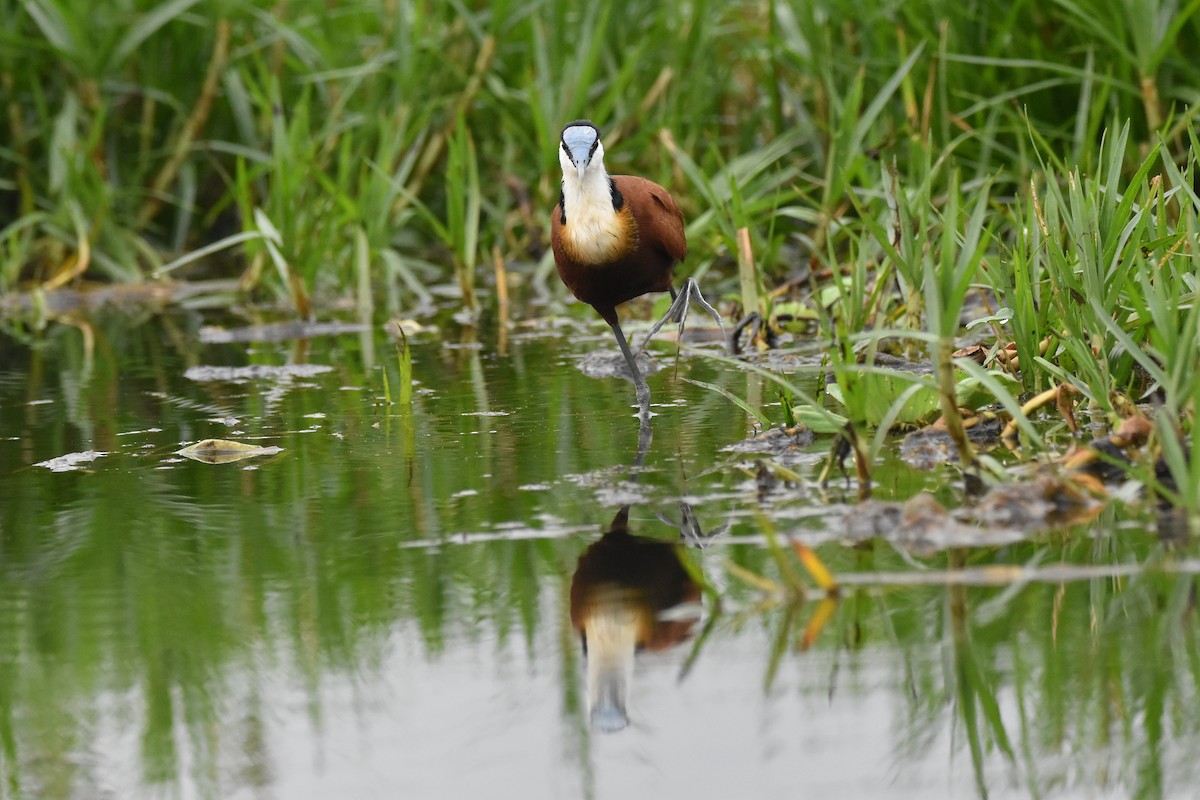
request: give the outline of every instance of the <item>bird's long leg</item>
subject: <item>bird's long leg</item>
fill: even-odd
[[[690,277],[685,281],[681,290],[676,294],[672,286],[673,301],[667,312],[650,330],[640,348],[644,349],[654,335],[669,321],[677,323],[679,328],[679,338],[681,342],[685,326],[686,316],[692,302],[711,315],[717,322],[725,339],[725,331],[722,318],[717,310],[705,300],[695,279]]]
[[[635,356],[631,350],[619,325],[616,321],[609,322],[620,349],[626,360],[633,377],[640,416],[645,419],[649,419],[650,409],[650,394],[648,384],[638,368]]]
[[[639,476],[642,468],[652,440],[652,431],[650,423],[649,415],[640,415],[640,419],[637,452],[633,468],[631,470],[630,477],[632,481],[636,482]]]

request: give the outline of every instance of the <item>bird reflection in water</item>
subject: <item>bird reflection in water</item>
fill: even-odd
[[[681,502],[682,518],[678,523],[660,514],[658,518],[680,531],[678,542],[633,535],[628,526],[630,505],[622,506],[603,535],[580,555],[572,581],[570,596],[570,621],[580,636],[587,664],[588,707],[592,726],[604,732],[616,732],[628,726],[627,701],[635,656],[639,651],[665,651],[691,638],[701,615],[701,589],[681,561],[681,548],[685,545],[700,547],[729,528],[724,524],[706,535],[688,504]],[[640,415],[636,456],[630,472],[630,481],[638,482],[653,438],[649,414]]]
[[[629,505],[622,507],[603,536],[582,554],[573,577],[570,596],[571,623],[580,635],[587,662],[587,695],[592,726],[607,733],[620,730],[630,724],[625,706],[637,651],[664,651],[690,638],[699,616],[700,588],[680,561],[680,544],[631,534],[628,528]]]

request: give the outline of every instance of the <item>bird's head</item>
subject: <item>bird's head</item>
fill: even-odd
[[[565,178],[573,173],[578,176],[579,183],[583,183],[589,174],[605,174],[603,159],[604,149],[599,137],[599,131],[593,123],[587,120],[579,120],[567,124],[563,129],[561,136],[559,159]]]

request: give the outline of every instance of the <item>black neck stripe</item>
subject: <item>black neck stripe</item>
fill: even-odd
[[[623,196],[617,187],[615,181],[610,178],[610,188],[613,207],[614,211],[618,211],[624,206],[624,200]]]

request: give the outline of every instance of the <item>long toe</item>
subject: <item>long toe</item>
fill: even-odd
[[[664,316],[654,324],[643,341],[639,351],[645,349],[652,337],[669,321],[677,323],[679,332],[679,341],[682,342],[687,314],[693,303],[711,315],[716,321],[721,332],[723,341],[727,343],[728,339],[721,316],[717,310],[703,297],[698,284],[694,278],[688,278]]]
[[[722,317],[715,307],[706,301],[701,292],[698,284],[693,278],[689,278],[686,282],[683,294],[691,294],[692,298],[700,308],[709,313],[716,321],[724,337],[725,331]]]
[[[679,323],[680,338],[681,340],[684,326],[683,322],[690,304],[691,294],[688,288],[689,284],[695,286],[694,279],[689,279],[678,293],[666,313],[652,327],[642,342],[639,352],[647,346],[654,335],[669,321]]]

